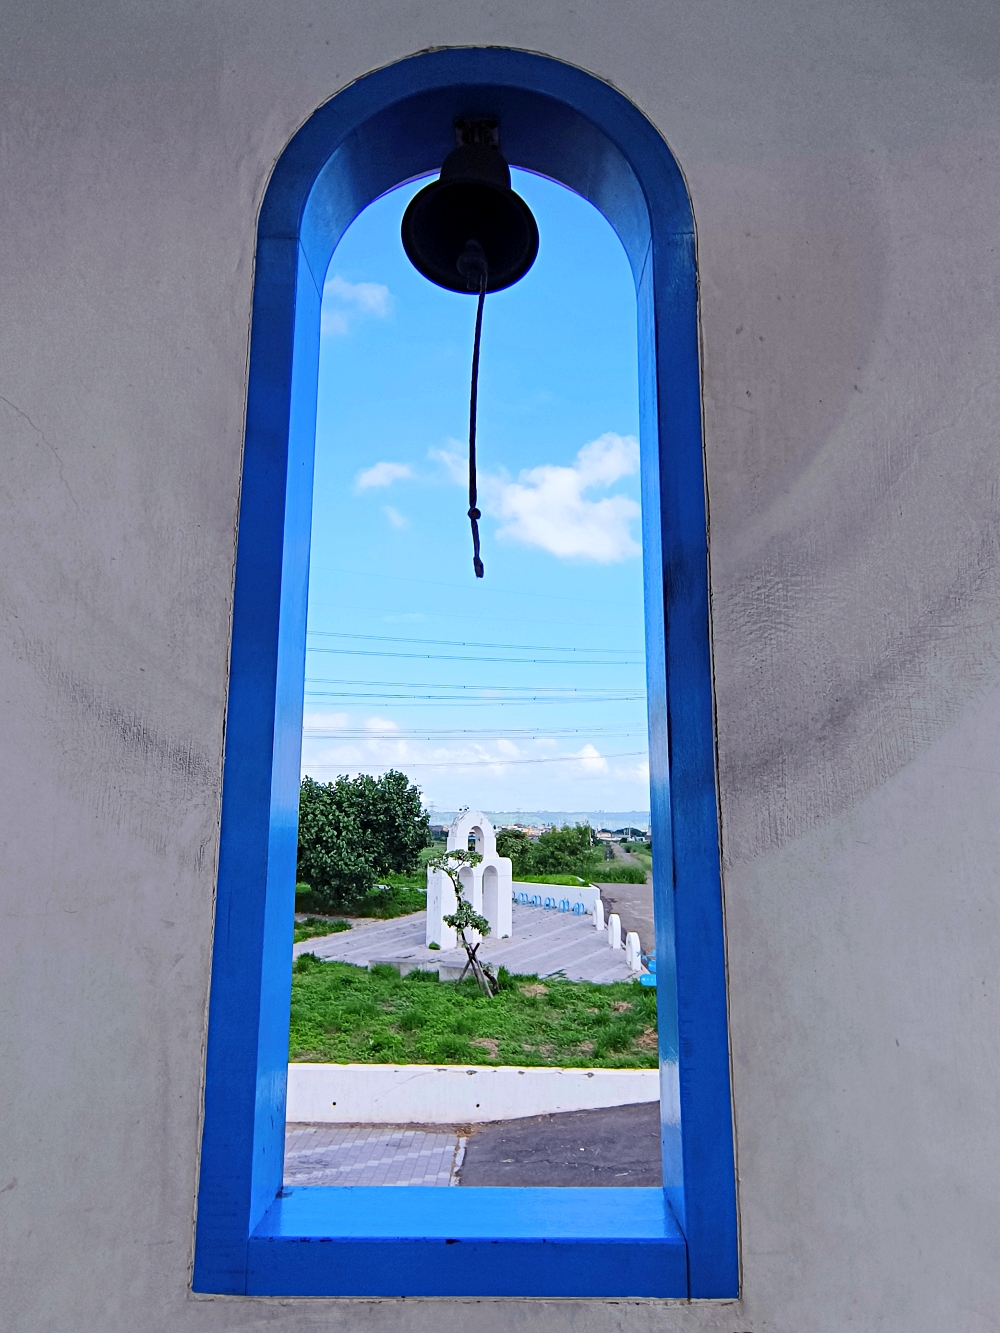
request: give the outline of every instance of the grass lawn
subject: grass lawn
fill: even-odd
[[[294,932],[293,943],[351,929],[350,922],[335,918],[310,916],[304,921],[295,921],[294,926]]]
[[[348,914],[358,917],[389,919],[423,910],[426,906],[426,871],[422,870],[413,875],[392,874],[385,877],[384,885],[376,888],[366,899],[351,904]],[[296,912],[316,913],[323,910],[305,886],[296,886]],[[296,936],[296,940],[309,936]]]
[[[377,901],[370,914],[374,917],[387,918],[425,910],[427,877],[426,870],[422,868],[412,875],[392,874],[385,877],[384,883],[393,892],[386,896],[384,903]],[[364,911],[361,915],[370,915]]]
[[[391,967],[362,968],[338,962],[322,962],[308,953],[295,960],[292,985],[290,1056],[291,1061],[649,1068],[657,1067],[656,992],[632,981],[604,985],[506,974],[501,968],[502,990],[492,1000],[481,995],[474,981],[439,984],[436,974],[413,972],[403,979]]]
[[[576,887],[581,887],[590,885],[590,880],[576,875],[568,874],[555,874],[551,875],[529,875],[522,877],[514,876],[515,885],[519,883]]]
[[[592,872],[591,877],[592,882],[601,883],[627,883],[638,884],[645,883],[646,875],[646,867],[627,864],[617,861],[605,861],[597,865]]]
[[[646,868],[642,866],[627,865],[619,861],[605,861],[599,858],[594,858],[592,866],[588,867],[587,877],[567,873],[546,875],[528,873],[514,876],[515,883],[549,885],[575,887],[603,882],[630,883],[645,883]]]
[[[646,870],[650,873],[652,872],[652,852],[649,844],[641,842],[624,842],[622,845],[624,850],[632,854]]]

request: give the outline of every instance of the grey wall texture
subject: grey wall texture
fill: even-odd
[[[0,701],[2,707],[0,949],[0,1322],[12,1333],[240,1333],[269,1330],[777,1333],[984,1333],[1000,1325],[1000,933],[998,408],[1000,120],[1000,10],[984,1],[624,0],[325,0],[176,0],[155,7],[132,0],[7,2],[0,48]],[[610,80],[659,126],[688,177],[698,229],[734,1092],[744,1296],[733,1303],[251,1300],[192,1297],[190,1283],[234,552],[257,212],[275,159],[313,110],[355,77],[424,48],[495,44],[549,53]]]

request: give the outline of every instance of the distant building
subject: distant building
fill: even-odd
[[[550,831],[553,825],[528,825],[516,823],[510,823],[499,827],[502,829],[516,830],[525,834],[529,839],[534,840],[538,838],[544,833]]]

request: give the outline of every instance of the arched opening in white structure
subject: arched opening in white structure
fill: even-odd
[[[496,866],[491,865],[484,868],[483,879],[483,914],[489,920],[494,920],[499,917],[501,905],[499,872]]]

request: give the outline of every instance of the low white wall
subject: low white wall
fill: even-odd
[[[593,914],[595,901],[601,897],[600,889],[592,885],[567,886],[561,885],[551,885],[521,881],[514,881],[512,885],[515,900],[519,893],[523,892],[529,895],[538,894],[544,899],[551,896],[557,900],[568,899],[571,906],[577,902],[583,902],[588,914]]]
[[[583,1069],[502,1067],[295,1063],[288,1067],[287,1120],[300,1123],[448,1124],[512,1119],[528,1116],[657,1101],[660,1093],[658,1070]]]

